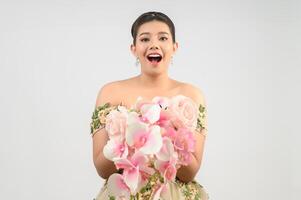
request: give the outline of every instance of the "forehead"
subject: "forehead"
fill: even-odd
[[[152,22],[147,22],[141,25],[138,30],[137,35],[138,36],[142,35],[141,34],[146,35],[153,34],[151,35],[161,34],[165,34],[163,33],[170,34],[171,34],[169,29],[168,25],[163,22],[157,21],[150,21]]]

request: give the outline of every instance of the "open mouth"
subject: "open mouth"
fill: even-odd
[[[150,61],[152,63],[158,63],[162,60],[162,56],[158,54],[151,54],[147,56],[148,61]]]

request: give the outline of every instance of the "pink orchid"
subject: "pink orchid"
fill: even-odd
[[[171,128],[173,125],[171,119],[170,121],[171,117],[171,113],[169,111],[165,110],[162,109],[160,113],[160,117],[159,118],[155,124],[156,125],[157,125],[164,129],[169,128]]]
[[[124,180],[123,176],[117,173],[113,173],[109,178],[107,184],[109,195],[112,196],[116,197],[120,199],[124,198],[126,199],[130,199],[130,189],[126,184],[124,181]]]
[[[173,157],[175,153],[173,145],[171,139],[167,137],[163,137],[163,144],[159,152],[155,154],[158,159],[162,161],[169,161],[171,157]]]
[[[118,170],[119,169],[123,169],[123,179],[126,185],[127,185],[131,192],[131,194],[136,194],[139,189],[144,186],[147,182],[147,178],[155,172],[153,168],[149,167],[149,161],[147,157],[142,152],[138,151],[136,151],[132,157],[127,159],[128,158],[120,158],[115,160],[115,164]]]
[[[151,126],[149,128],[148,124],[135,120],[131,119],[132,117],[136,118],[133,116],[129,115],[129,120],[133,123],[129,123],[126,132],[126,141],[129,146],[139,150],[140,151],[145,154],[154,154],[158,152],[162,146],[161,128],[157,125]]]
[[[143,104],[140,109],[141,115],[142,115],[141,118],[143,121],[148,123],[153,124],[159,120],[160,116],[161,109],[159,105],[158,104],[150,103],[145,103],[147,104]]]
[[[168,99],[170,98],[157,96],[153,98],[152,101],[154,103],[158,104],[161,108],[163,110],[167,109],[170,105],[170,100]]]
[[[159,184],[155,190],[155,192],[152,198],[152,200],[159,200],[161,196],[162,198],[163,196],[163,199],[167,199],[165,198],[164,198],[164,194],[165,196],[167,189],[168,191],[168,185],[166,184],[160,184],[160,186]]]
[[[178,156],[176,152],[174,150],[172,142],[169,138],[165,137],[163,139],[163,145],[159,152],[156,154],[157,160],[155,160],[154,165],[155,167],[160,173],[164,178],[165,181],[168,180],[172,181],[176,179],[175,178],[177,170],[176,166],[178,158]]]
[[[128,147],[125,141],[121,141],[117,138],[109,140],[108,140],[107,144],[104,146],[103,151],[104,156],[109,160],[114,161],[115,159],[122,158],[126,158],[128,154]]]

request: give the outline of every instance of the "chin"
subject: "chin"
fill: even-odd
[[[153,69],[154,70],[150,69],[152,70],[147,70],[146,73],[150,75],[157,75],[155,76],[159,75],[167,73],[166,72],[166,70],[164,69],[159,70]]]

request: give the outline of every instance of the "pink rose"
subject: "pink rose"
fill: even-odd
[[[182,95],[179,95],[172,98],[170,108],[171,110],[174,115],[172,121],[175,127],[178,128],[185,127],[191,129],[189,130],[193,130],[196,128],[197,124],[197,119],[198,111],[197,106],[192,99],[189,98]]]
[[[118,109],[120,110],[113,110],[107,115],[106,120],[106,126],[105,128],[108,133],[110,139],[114,138],[118,138],[121,140],[123,140],[125,136],[126,127],[127,117],[128,117],[127,112],[125,107],[119,106]]]

